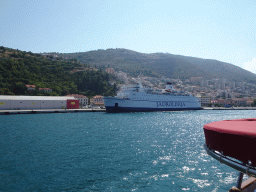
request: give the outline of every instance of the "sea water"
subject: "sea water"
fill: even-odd
[[[256,116],[255,111],[217,110],[201,110],[199,111],[160,112],[108,114],[104,112],[86,113],[26,114],[0,116],[0,191],[86,191],[208,191],[226,191],[236,184],[238,172],[208,156],[203,147],[205,140],[203,130],[204,124],[225,119],[251,118]]]

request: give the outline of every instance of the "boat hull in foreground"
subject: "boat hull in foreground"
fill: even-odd
[[[249,192],[255,191],[256,187],[256,156],[254,150],[254,146],[256,146],[256,118],[249,118],[247,119],[241,119],[220,121],[211,123],[204,125],[205,141],[205,145],[204,147],[208,154],[217,160],[221,163],[225,164],[238,171],[239,171],[239,175],[237,181],[236,187],[232,187],[229,191],[236,192],[234,191]],[[252,177],[243,182],[243,177],[244,173]]]
[[[245,164],[249,164],[254,167],[256,167],[256,156],[253,150],[254,146],[256,146],[256,118],[250,118],[246,119],[226,120],[222,121],[214,122],[204,125],[204,129],[206,144],[207,147],[212,150],[217,151],[223,155],[221,156],[226,156],[231,157],[240,161]]]

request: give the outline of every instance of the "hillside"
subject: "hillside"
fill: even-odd
[[[185,78],[193,77],[216,78],[225,78],[229,80],[236,81],[242,81],[254,83],[256,82],[256,75],[252,73],[234,65],[228,63],[222,62],[216,60],[204,59],[164,53],[160,53],[146,54],[133,51],[125,49],[109,49],[105,50],[101,50],[75,53],[60,54],[58,55],[68,60],[68,59],[75,58],[79,61],[83,63],[88,64],[92,66],[100,66],[104,68],[111,67],[118,71],[119,70],[123,71],[127,73],[132,76],[138,76],[141,71],[143,75],[150,76],[163,76],[171,78],[178,78],[176,77]]]
[[[116,86],[110,86],[107,82],[115,78],[104,72],[104,68],[112,67],[117,71],[121,70],[127,73],[131,76],[137,76],[141,73],[146,76],[152,76],[159,77],[163,76],[171,78],[176,78],[203,77],[207,79],[216,78],[225,78],[234,81],[239,82],[243,81],[252,83],[256,83],[256,75],[239,67],[226,63],[214,60],[205,59],[162,53],[146,54],[124,49],[112,49],[75,53],[70,53],[66,54],[60,53],[54,53],[38,54],[7,48],[0,45],[0,94],[31,95],[64,95],[72,93],[84,94],[88,96],[99,94],[110,95],[114,95],[116,91]],[[26,84],[31,84],[37,87],[36,91],[32,92],[27,91]],[[38,88],[48,88],[52,89],[52,93],[39,92]]]
[[[0,95],[57,95],[55,96],[66,95],[72,93],[84,94],[88,96],[92,96],[97,94],[114,95],[116,91],[116,87],[108,84],[108,82],[113,77],[101,70],[94,69],[89,66],[76,61],[76,59],[69,61],[65,61],[61,58],[54,59],[52,55],[43,56],[39,54],[17,50],[12,49],[1,46],[0,49]],[[32,92],[27,90],[26,84],[32,85],[36,85],[36,90]],[[49,93],[39,91],[39,88],[49,88],[53,91]]]

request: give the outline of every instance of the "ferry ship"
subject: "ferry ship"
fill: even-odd
[[[113,97],[103,97],[104,104],[107,112],[135,112],[158,111],[167,111],[188,110],[197,110],[201,109],[201,104],[198,99],[187,92],[179,92],[173,88],[172,83],[167,83],[165,89],[157,89],[145,88],[141,85],[141,79],[138,85],[130,85],[122,86],[120,92],[118,92],[117,96]]]

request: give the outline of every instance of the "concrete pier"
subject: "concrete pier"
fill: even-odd
[[[227,108],[223,107],[202,107],[203,110],[256,110],[256,107],[231,107]]]
[[[0,115],[4,115],[19,114],[32,114],[49,113],[64,113],[89,112],[106,112],[106,110],[104,109],[93,109],[89,108],[91,109],[45,109],[27,110],[0,110]],[[256,107],[232,107],[228,108],[222,107],[202,107],[202,110],[256,110]]]
[[[48,113],[66,113],[87,112],[106,112],[106,110],[104,109],[38,109],[34,110],[0,110],[0,115],[4,115],[19,114],[31,114]]]

